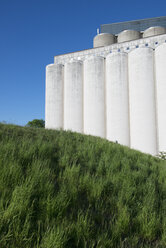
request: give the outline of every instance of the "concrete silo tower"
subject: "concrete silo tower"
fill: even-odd
[[[141,151],[150,154],[155,155],[161,151],[166,151],[166,113],[165,115],[166,104],[166,17],[157,17],[148,19],[101,25],[100,32],[93,38],[93,48],[77,52],[55,56],[54,63],[46,67],[46,109],[45,118],[46,128],[70,130],[82,133],[101,137]]]

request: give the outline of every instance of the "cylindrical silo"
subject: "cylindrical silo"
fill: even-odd
[[[107,46],[115,43],[115,36],[113,34],[107,33],[102,33],[97,35],[96,35],[93,40],[93,46],[94,48],[98,47]]]
[[[96,136],[105,137],[105,74],[104,57],[92,56],[84,61],[84,133],[86,134],[90,134]]]
[[[78,132],[82,132],[83,130],[83,65],[81,61],[73,61],[75,62],[66,63],[64,67],[64,129],[66,130],[70,130]]]
[[[166,44],[161,44],[163,45],[158,46],[155,51],[155,59],[156,79],[156,93],[157,109],[158,137],[158,150],[159,152],[164,151],[166,151]]]
[[[126,53],[122,53],[113,53],[109,54],[106,58],[106,113],[107,119],[106,117],[107,122],[106,129],[107,136],[106,138],[111,141],[116,141],[121,144],[128,146],[130,145],[129,136],[129,118],[128,85],[128,56]]]
[[[149,48],[137,48],[129,53],[129,92],[130,114],[130,136],[131,148],[137,149],[143,152],[148,153],[154,155],[157,153],[156,142],[156,129],[155,106],[155,91],[154,74],[154,70],[153,49]]]
[[[51,129],[58,129],[63,128],[63,81],[64,77],[63,72],[64,72],[63,65],[59,64],[55,65],[56,64],[51,64],[46,67],[46,96],[45,115],[45,127]]]
[[[141,37],[141,33],[139,31],[133,30],[126,30],[122,31],[122,32],[118,34],[118,38],[117,39],[118,43],[125,42],[133,40],[140,39]]]
[[[166,28],[164,27],[157,26],[155,27],[151,27],[147,29],[143,32],[143,38],[154,36],[159,35],[165,34],[166,32]]]

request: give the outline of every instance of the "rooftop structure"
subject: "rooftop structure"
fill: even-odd
[[[110,33],[116,35],[124,30],[134,30],[139,31],[141,32],[150,27],[158,26],[162,27],[166,27],[166,16],[162,16],[164,17],[159,17],[144,19],[131,21],[116,23],[106,24],[102,24],[100,27],[100,32],[103,33]]]

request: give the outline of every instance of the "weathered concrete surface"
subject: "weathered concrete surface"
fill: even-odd
[[[105,77],[104,58],[102,57],[94,56],[84,61],[84,115],[84,133],[102,137],[105,138]]]
[[[166,28],[164,27],[151,27],[147,29],[143,32],[143,38],[145,38],[158,35],[166,34]]]
[[[103,33],[104,34],[99,34],[94,37],[93,42],[93,46],[94,48],[98,47],[107,46],[115,43],[115,36],[111,34]]]
[[[81,61],[76,61],[74,62],[66,63],[64,69],[64,129],[67,130],[71,130],[77,132],[83,132],[83,65]]]
[[[127,53],[121,53],[116,52],[111,54],[106,57],[106,114],[106,119],[107,123],[106,127],[107,139],[115,142],[116,141],[121,144],[128,146],[130,145],[129,128],[129,104],[128,99],[129,101],[128,88],[128,57]]]
[[[130,123],[130,144],[132,148],[139,150],[143,152],[148,153],[155,155],[157,152],[157,137],[156,133],[155,98],[155,85],[154,70],[153,49],[149,48],[139,48],[129,53],[129,89]]]
[[[122,31],[122,32],[118,34],[118,38],[117,39],[118,43],[125,42],[133,40],[140,39],[141,37],[141,33],[139,31],[131,30],[126,30]]]

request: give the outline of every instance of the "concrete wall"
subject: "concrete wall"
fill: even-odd
[[[58,56],[55,60],[56,64],[47,66],[46,71],[46,128],[62,128],[93,135],[108,139],[141,151],[155,155],[160,151],[166,151],[166,119],[165,115],[166,103],[166,41],[166,35],[158,35],[160,36],[151,37],[109,46],[100,48],[91,49],[66,55]]]

